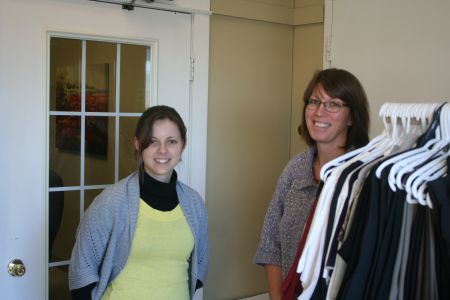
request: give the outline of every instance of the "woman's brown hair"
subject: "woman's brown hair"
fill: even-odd
[[[142,153],[149,145],[152,139],[153,135],[153,127],[156,121],[163,120],[167,119],[176,124],[179,130],[180,135],[183,145],[183,150],[186,145],[186,136],[187,130],[185,125],[181,117],[177,111],[173,108],[168,106],[162,105],[156,105],[158,106],[153,106],[145,110],[138,121],[135,131],[135,138],[137,141],[140,149],[135,149],[135,157],[138,163],[141,174],[143,174]]]
[[[303,137],[309,146],[315,145],[315,141],[311,137],[306,126],[305,111],[309,100],[315,88],[320,86],[331,97],[340,99],[346,103],[350,110],[350,116],[353,124],[348,128],[346,143],[344,147],[346,150],[353,147],[358,148],[363,146],[368,143],[369,139],[368,133],[370,120],[369,111],[369,106],[366,94],[363,87],[358,79],[354,75],[347,71],[342,69],[331,68],[316,72],[306,88],[303,98],[304,105],[303,107],[302,122],[298,129],[299,134]]]

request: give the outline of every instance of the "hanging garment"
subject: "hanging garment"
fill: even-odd
[[[351,193],[351,188],[356,178],[352,177],[349,182],[346,182],[350,174],[358,174],[353,172],[360,167],[363,163],[360,161],[356,161],[348,166],[341,174],[336,185],[337,187],[331,200],[330,207],[330,212],[336,212],[336,208],[338,205],[338,198],[341,196],[345,197]],[[312,296],[310,298],[314,300],[325,299],[327,291],[327,285],[326,278],[320,276],[317,283]],[[335,219],[335,216],[340,217],[335,213],[330,213],[330,215],[327,226],[325,234],[325,244],[329,246],[332,236],[332,232]],[[320,274],[322,274],[324,270],[325,266],[325,259],[326,255],[323,255],[320,267]]]
[[[429,192],[434,204],[434,208],[431,212],[431,222],[434,233],[436,260],[436,271],[438,290],[439,299],[450,299],[450,286],[449,282],[450,274],[450,198],[450,178],[447,174],[447,176],[428,183]],[[450,158],[447,158],[447,171],[450,167]]]

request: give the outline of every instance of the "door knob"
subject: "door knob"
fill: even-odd
[[[14,259],[8,263],[8,273],[12,276],[23,276],[25,273],[25,267],[23,263],[20,259]]]

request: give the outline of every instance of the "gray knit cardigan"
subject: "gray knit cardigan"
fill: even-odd
[[[314,179],[313,168],[314,153],[317,150],[313,147],[293,157],[288,163],[284,169],[278,180],[276,188],[271,201],[267,210],[262,230],[261,229],[260,241],[254,259],[255,263],[261,265],[270,264],[280,266],[282,270],[282,277],[285,278],[294,259],[298,246],[300,237],[311,207],[317,194],[318,184]]]
[[[72,253],[69,269],[69,286],[71,290],[80,288],[95,282],[98,282],[92,292],[92,299],[96,300],[100,298],[111,281],[115,279],[125,265],[130,251],[137,221],[140,195],[138,175],[136,172],[114,185],[108,187],[97,197],[84,214],[78,228],[76,241]],[[208,267],[208,232],[207,225],[208,221],[206,207],[200,195],[188,186],[178,181],[176,187],[180,205],[194,236],[195,244],[190,260],[189,273],[191,299],[194,295],[197,279],[205,283]]]

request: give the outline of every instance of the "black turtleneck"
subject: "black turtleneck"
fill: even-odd
[[[160,211],[170,211],[174,209],[179,203],[176,189],[177,175],[176,171],[174,170],[171,177],[170,182],[167,183],[156,180],[147,173],[143,171],[144,179],[141,178],[142,174],[140,174],[140,197],[149,205],[153,208]]]

